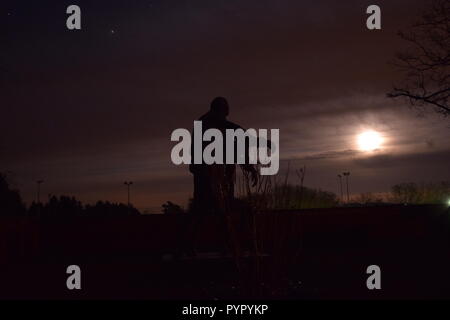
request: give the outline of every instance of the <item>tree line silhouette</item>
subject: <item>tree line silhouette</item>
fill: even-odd
[[[64,216],[106,216],[110,217],[115,216],[119,216],[140,215],[139,210],[132,206],[121,203],[112,203],[108,201],[99,201],[93,205],[88,204],[84,205],[73,196],[63,196],[50,195],[46,203],[33,201],[29,207],[27,208],[22,199],[18,190],[11,189],[9,182],[5,174],[0,173],[0,215],[5,216],[59,217]]]
[[[5,174],[0,173],[0,216],[62,217],[73,216],[91,216],[106,217],[140,215],[140,211],[131,205],[106,201],[99,201],[94,204],[84,204],[72,196],[62,196],[50,195],[46,203],[33,201],[29,207],[24,204],[18,190],[12,189]],[[309,188],[299,184],[286,183],[273,183],[267,192],[256,192],[249,198],[247,194],[240,193],[235,201],[241,203],[240,207],[248,206],[257,201],[259,209],[274,210],[320,208],[329,208],[349,204],[341,203],[337,195],[331,192]],[[364,205],[405,203],[410,204],[430,204],[447,203],[450,199],[450,182],[443,181],[438,183],[401,183],[393,186],[384,200],[371,193],[363,193],[354,197],[350,205]],[[186,209],[179,205],[169,201],[162,205],[162,213],[167,214],[181,214],[192,213],[192,198]],[[265,204],[262,209],[261,204]]]

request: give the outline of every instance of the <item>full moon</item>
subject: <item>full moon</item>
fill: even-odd
[[[357,139],[358,145],[360,150],[365,151],[372,151],[380,148],[383,139],[379,133],[375,131],[366,131],[360,134],[359,134]]]

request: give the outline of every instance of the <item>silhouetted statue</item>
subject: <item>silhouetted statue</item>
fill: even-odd
[[[234,200],[234,188],[236,173],[236,164],[204,164],[191,164],[189,168],[194,177],[194,193],[191,205],[190,204],[191,220],[190,224],[186,229],[188,238],[185,244],[189,246],[188,251],[192,254],[196,254],[198,237],[201,237],[201,231],[205,227],[204,223],[210,219],[202,219],[208,216],[215,217],[212,219],[219,223],[217,232],[224,245],[220,250],[224,253],[231,250],[236,258],[238,256],[239,246],[236,234],[236,223],[233,224],[232,213],[234,217],[239,216],[241,212],[238,201]],[[204,132],[209,129],[217,129],[221,131],[223,138],[225,134],[226,129],[235,129],[243,128],[236,124],[227,120],[229,112],[229,108],[227,100],[222,97],[217,97],[211,103],[209,111],[198,119],[202,122],[202,131]],[[241,164],[241,168],[250,174],[253,184],[256,185],[258,176],[256,168],[250,164]],[[223,155],[223,159],[226,159],[226,144],[224,138]],[[203,142],[202,151],[211,141]],[[248,143],[246,143],[246,157],[248,161]],[[193,151],[195,142],[193,139],[191,155],[194,155]],[[236,158],[236,145],[234,149]]]
[[[236,164],[202,164],[190,164],[190,171],[194,176],[194,195],[192,208],[195,214],[207,215],[210,214],[222,214],[231,209],[234,199],[234,188],[236,172]],[[216,97],[211,103],[210,110],[199,119],[202,123],[203,132],[212,128],[220,130],[225,138],[225,129],[242,129],[240,126],[227,120],[229,113],[229,106],[227,100],[222,97]],[[256,184],[257,178],[257,172],[255,167],[250,164],[241,164],[242,169],[250,173],[253,183]],[[224,138],[223,158],[226,159],[226,153],[225,140]],[[210,142],[204,142],[201,150],[203,150]],[[248,145],[246,150],[248,151]]]

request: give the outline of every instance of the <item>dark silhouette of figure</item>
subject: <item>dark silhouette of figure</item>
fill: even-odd
[[[195,214],[204,215],[221,215],[225,212],[231,210],[234,202],[234,188],[236,172],[236,164],[202,164],[190,164],[190,171],[194,176],[194,192],[192,209]],[[202,122],[203,132],[212,128],[220,130],[225,138],[225,129],[243,129],[239,125],[227,120],[229,113],[229,106],[227,100],[222,97],[216,97],[211,103],[209,111],[198,119]],[[258,175],[256,169],[252,164],[241,164],[242,169],[249,172],[251,176],[253,184],[256,184]],[[224,138],[223,158],[226,159],[226,146]],[[204,142],[201,150],[203,150],[210,142]],[[248,145],[246,151],[248,152]]]
[[[237,259],[239,250],[239,245],[236,227],[243,225],[240,217],[242,216],[242,204],[234,198],[234,188],[236,173],[236,164],[206,164],[191,164],[189,168],[194,177],[194,192],[192,202],[190,207],[191,215],[189,216],[190,223],[186,230],[189,239],[185,243],[190,254],[196,255],[197,243],[197,237],[201,235],[205,221],[215,221],[214,225],[218,227],[218,236],[223,243],[222,253],[232,252],[235,259]],[[226,129],[242,129],[239,125],[227,120],[229,113],[229,106],[227,100],[222,97],[216,97],[211,103],[209,111],[198,119],[202,122],[202,128],[203,132],[209,129],[217,129],[221,131],[223,138],[223,158],[225,163],[226,155],[226,150],[225,135]],[[246,143],[246,164],[240,165],[243,170],[249,172],[254,186],[256,185],[258,176],[257,171],[254,165],[248,164],[248,143]],[[202,152],[207,145],[212,142],[203,142],[202,148]],[[234,147],[235,160],[237,158],[236,151],[236,143]],[[193,156],[194,145],[195,141],[191,145]]]

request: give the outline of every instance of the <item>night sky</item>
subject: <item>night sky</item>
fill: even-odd
[[[403,101],[386,98],[386,93],[403,77],[388,62],[406,46],[397,35],[398,29],[405,29],[418,17],[428,1],[333,1],[321,0],[307,1],[219,0],[197,1],[74,1],[3,1],[0,5],[0,88],[1,92],[0,171],[10,171],[13,183],[28,203],[35,199],[36,180],[43,179],[42,194],[73,195],[87,203],[102,200],[126,202],[125,180],[132,180],[132,202],[138,209],[155,211],[167,200],[185,205],[192,192],[192,177],[186,166],[174,166],[170,159],[171,148],[170,133],[177,128],[191,128],[194,120],[207,111],[214,96],[225,96],[230,104],[230,120],[251,128],[280,128],[281,176],[288,160],[293,168],[306,165],[305,186],[338,192],[336,174],[350,170],[350,193],[388,191],[393,184],[404,182],[424,182],[450,180],[450,121],[431,112],[420,116]],[[368,152],[359,151],[355,137],[364,130],[377,130],[385,140],[379,150]],[[366,7],[372,4],[380,5],[382,12],[382,31],[371,31],[366,28]],[[72,4],[80,5],[82,14],[82,30],[72,32],[66,28],[66,7]]]

